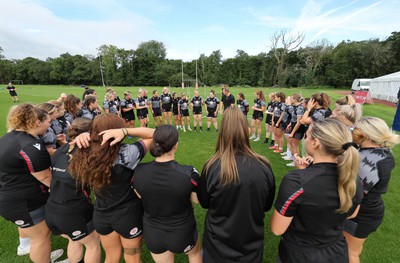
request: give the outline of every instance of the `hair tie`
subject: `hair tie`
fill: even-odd
[[[356,128],[356,126],[353,126],[349,127],[349,129],[352,133]]]
[[[356,148],[357,150],[358,146],[356,143],[352,142],[348,142],[342,145],[342,149],[346,151],[348,148],[352,146]]]

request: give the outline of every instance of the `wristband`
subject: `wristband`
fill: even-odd
[[[124,136],[126,136],[128,133],[127,129],[125,128],[120,129],[122,130]]]

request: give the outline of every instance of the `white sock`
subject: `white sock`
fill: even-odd
[[[19,246],[24,248],[30,246],[30,240],[27,236],[27,238],[23,238],[19,237],[20,246],[19,244]]]

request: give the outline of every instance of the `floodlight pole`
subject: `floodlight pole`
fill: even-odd
[[[181,76],[182,80],[181,85],[182,85],[182,89],[184,89],[184,84],[183,69],[183,60],[181,60]]]
[[[103,87],[105,87],[105,85],[103,73],[101,61],[101,56],[99,53],[99,60],[100,70],[101,76]]]
[[[196,81],[195,88],[197,89],[198,88],[198,84],[197,73],[197,58],[196,60]]]

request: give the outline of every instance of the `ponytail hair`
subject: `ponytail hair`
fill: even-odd
[[[177,129],[171,125],[162,125],[157,128],[154,133],[153,138],[153,144],[150,149],[150,151],[151,155],[155,157],[159,157],[166,153],[170,152],[177,143],[178,141],[179,135]]]
[[[379,118],[373,117],[363,117],[355,123],[356,128],[353,132],[353,137],[356,142],[360,144],[365,140],[371,140],[371,142],[381,146],[382,147],[390,149],[396,145],[400,143],[400,136],[392,131],[386,123],[386,122]]]
[[[324,109],[328,109],[330,105],[331,101],[330,97],[325,93],[317,93],[312,95],[312,99],[313,99],[317,102],[320,107],[321,105]]]
[[[338,213],[347,213],[353,205],[352,200],[356,192],[356,180],[358,175],[359,163],[359,155],[358,150],[354,147],[356,144],[352,142],[352,137],[349,128],[334,118],[327,118],[322,121],[314,122],[310,127],[310,136],[319,140],[322,151],[329,155],[337,157],[338,169],[338,193],[340,201],[340,207],[335,211]]]
[[[362,115],[362,111],[361,104],[356,103],[352,105],[341,105],[335,108],[334,113],[338,120],[342,120],[345,125],[349,126],[353,126],[355,122],[359,120],[360,119]]]
[[[74,119],[71,124],[68,128],[67,130],[67,134],[70,139],[74,139],[80,134],[84,132],[89,132],[92,122],[92,120],[87,118],[81,117]]]

